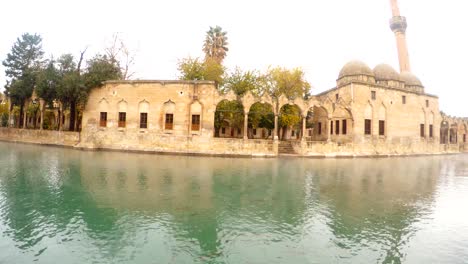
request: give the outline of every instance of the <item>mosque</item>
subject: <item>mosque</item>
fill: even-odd
[[[240,97],[231,92],[226,94],[219,93],[213,81],[107,81],[103,86],[92,91],[83,114],[79,141],[76,146],[82,148],[218,155],[271,156],[294,154],[304,156],[341,156],[431,154],[468,151],[466,140],[468,119],[445,116],[440,110],[437,96],[426,93],[423,83],[411,72],[405,33],[407,26],[406,18],[400,14],[396,0],[390,0],[392,8],[390,27],[395,35],[399,60],[399,72],[384,63],[372,68],[360,61],[352,61],[344,65],[338,75],[335,88],[307,98],[288,98],[283,95],[273,98],[267,94],[256,96],[249,92]],[[227,122],[215,126],[217,106],[225,100],[239,102],[243,109],[243,124],[235,126]],[[254,127],[249,122],[249,113],[254,104],[267,104],[274,116],[274,127],[269,129],[264,127]],[[293,105],[299,109],[301,123],[292,129],[279,133],[278,118],[284,105]]]

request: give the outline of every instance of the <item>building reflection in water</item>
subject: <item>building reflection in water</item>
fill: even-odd
[[[0,219],[3,223],[4,236],[12,237],[20,250],[37,249],[46,236],[74,240],[93,245],[104,259],[138,259],[140,254],[163,256],[160,262],[181,262],[194,259],[204,262],[211,259],[241,261],[279,256],[298,262],[310,260],[310,256],[350,259],[355,261],[376,260],[380,262],[397,262],[403,259],[405,245],[418,230],[413,224],[431,212],[438,181],[442,180],[439,175],[447,170],[466,170],[468,164],[450,163],[448,157],[426,157],[367,159],[241,159],[152,155],[98,152],[83,152],[61,149],[16,146],[12,151],[0,153],[0,162],[5,169],[0,175]]]

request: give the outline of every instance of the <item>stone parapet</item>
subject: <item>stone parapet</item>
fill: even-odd
[[[80,133],[78,132],[61,131],[39,130],[28,129],[6,128],[0,128],[0,140],[6,141],[17,142],[31,143],[49,145],[53,145],[73,147],[79,143],[80,139]]]

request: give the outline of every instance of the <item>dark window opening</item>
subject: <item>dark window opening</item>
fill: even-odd
[[[253,135],[255,136],[257,133],[257,129],[253,129]]]
[[[402,104],[406,104],[406,96],[402,96]]]
[[[371,120],[369,119],[365,119],[365,127],[364,129],[365,135],[371,135]]]
[[[191,130],[194,131],[199,131],[200,129],[200,115],[192,115],[192,121]]]
[[[429,125],[429,137],[432,138],[433,138],[433,125],[431,125],[433,124]]]
[[[330,121],[330,133],[332,136],[333,132],[333,121]]]
[[[429,100],[426,100],[426,107],[429,107]]]
[[[173,128],[173,114],[166,114],[165,117],[165,129],[168,130],[172,130]]]
[[[371,98],[372,100],[376,100],[376,91],[371,91]]]
[[[107,125],[107,112],[100,112],[100,127],[106,127]]]
[[[345,135],[347,134],[347,120],[342,120],[342,134]]]
[[[140,113],[140,128],[147,128],[147,113]]]
[[[420,124],[420,135],[421,137],[425,137],[425,125],[424,124]]]
[[[320,122],[318,122],[318,134],[321,135],[322,131],[322,123]]]
[[[118,128],[119,127],[126,127],[126,112],[119,112]]]
[[[383,120],[379,120],[379,134],[380,136],[384,136],[385,134],[385,121]]]
[[[336,94],[335,96],[336,100],[337,102],[339,98],[339,94]]]
[[[226,131],[225,127],[222,127],[221,132],[223,134],[227,133],[226,132]]]
[[[339,120],[336,120],[335,123],[335,134],[338,135],[340,134],[340,127],[339,123],[340,124]]]

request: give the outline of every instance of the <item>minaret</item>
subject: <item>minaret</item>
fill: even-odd
[[[406,36],[405,34],[407,26],[406,18],[400,15],[400,12],[398,6],[397,0],[390,0],[392,11],[392,17],[390,20],[390,29],[394,32],[396,40],[397,46],[398,55],[400,67],[400,72],[408,71],[409,73],[411,70],[409,60],[408,50],[406,40]]]

